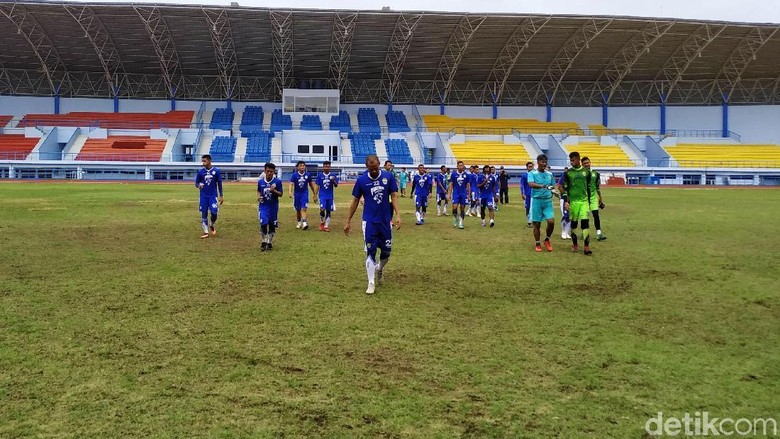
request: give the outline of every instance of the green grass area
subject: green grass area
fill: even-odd
[[[430,216],[427,225],[415,227],[411,200],[402,198],[404,227],[396,233],[385,282],[374,296],[365,295],[364,255],[357,216],[350,238],[341,233],[351,187],[339,188],[333,233],[313,231],[296,231],[290,199],[284,198],[274,252],[260,254],[254,186],[228,183],[216,239],[200,240],[196,190],[191,185],[2,183],[0,278],[0,437],[354,437],[423,438],[482,437],[643,438],[645,421],[660,411],[671,417],[703,410],[720,417],[777,417],[780,388],[780,237],[774,227],[780,214],[780,190],[605,189],[604,231],[610,239],[593,244],[593,257],[570,253],[556,230],[555,253],[535,254],[530,230],[524,227],[519,197],[498,212],[496,228],[480,228],[476,219],[468,218],[465,231],[452,228],[451,218]]]

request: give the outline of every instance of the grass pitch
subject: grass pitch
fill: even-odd
[[[359,213],[348,238],[341,233],[351,187],[338,188],[338,208],[330,235],[316,231],[318,213],[310,215],[315,230],[297,231],[289,198],[283,200],[273,253],[260,254],[254,186],[227,183],[216,239],[199,240],[198,193],[191,185],[124,184],[2,183],[0,278],[0,437],[351,437],[430,438],[481,437],[642,438],[646,420],[662,410],[669,417],[703,410],[720,417],[777,417],[780,388],[780,236],[775,229],[780,212],[780,190],[605,189],[604,230],[609,240],[593,243],[594,257],[571,254],[557,229],[553,254],[535,254],[515,188],[511,205],[500,209],[495,229],[484,228],[468,217],[465,231],[452,228],[451,217],[429,216],[426,226],[415,227],[411,200],[402,198],[403,228],[394,234],[393,255],[376,296],[366,297]]]

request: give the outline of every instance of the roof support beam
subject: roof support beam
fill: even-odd
[[[557,93],[566,74],[581,53],[585,50],[589,48],[589,43],[604,31],[612,21],[612,18],[596,18],[586,20],[581,27],[574,32],[564,44],[548,67],[537,87],[537,91],[535,100],[537,103],[546,102],[553,102]]]
[[[487,80],[485,94],[489,97],[491,102],[497,103],[501,101],[506,85],[512,71],[524,49],[528,47],[531,40],[547,23],[551,17],[527,17],[517,26],[503,47],[490,72]]]
[[[39,60],[42,69],[49,83],[51,94],[58,94],[72,89],[71,78],[56,48],[42,27],[24,5],[16,3],[0,3],[0,12],[13,22],[19,34],[23,36],[30,45],[35,55]]]
[[[342,90],[344,81],[347,77],[350,57],[352,48],[352,41],[357,20],[358,13],[347,13],[337,12],[334,17],[329,63],[329,83],[331,87]]]
[[[607,86],[599,92],[606,93],[606,97],[602,96],[592,96],[591,100],[595,102],[601,102],[603,100],[609,103],[613,95],[627,75],[631,73],[631,70],[635,63],[644,55],[650,52],[650,48],[654,44],[674,25],[674,21],[652,21],[645,26],[642,30],[631,38],[619,51],[612,59],[602,72],[596,82],[600,84],[604,84]]]
[[[273,48],[274,70],[277,92],[277,98],[281,98],[283,89],[289,87],[293,84],[293,68],[294,64],[293,51],[293,14],[289,11],[270,11],[270,17],[273,36]]]
[[[739,43],[735,49],[733,50],[717,75],[711,93],[716,99],[731,96],[741,80],[741,76],[747,68],[751,61],[756,60],[756,55],[764,46],[778,31],[777,27],[770,28],[758,27],[754,27]]]
[[[674,90],[677,84],[683,77],[685,73],[694,60],[701,56],[704,49],[717,38],[717,37],[726,27],[725,25],[712,23],[708,23],[702,25],[686,39],[670,57],[665,63],[663,67],[656,77],[656,90],[652,91],[646,98],[646,102],[652,102],[660,95],[664,95],[668,99]]]
[[[384,87],[385,99],[389,102],[395,102],[395,97],[399,87],[401,76],[412,39],[417,25],[423,14],[408,15],[403,13],[398,16],[389,44],[382,75],[382,83],[386,86]]]
[[[438,98],[440,103],[446,103],[453,86],[454,79],[463,57],[474,35],[488,16],[482,15],[475,15],[465,14],[456,26],[451,35],[440,61],[434,81],[435,86],[433,91],[435,95],[433,99]]]
[[[91,6],[80,6],[76,4],[63,4],[65,9],[79,25],[84,32],[85,36],[93,47],[104,71],[110,94],[114,96],[123,85],[120,81],[124,76],[124,68],[119,53],[110,36],[107,29],[95,13]]]
[[[138,5],[133,7],[136,12],[143,22],[149,35],[156,55],[160,63],[163,79],[170,97],[175,96],[182,76],[179,60],[175,45],[170,31],[160,9],[156,6],[145,7]]]
[[[214,9],[202,7],[203,12],[209,29],[215,53],[220,80],[223,90],[223,96],[227,101],[240,96],[240,86],[239,71],[228,10],[224,8]]]

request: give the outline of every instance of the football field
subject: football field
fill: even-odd
[[[402,229],[394,233],[392,256],[375,296],[367,296],[359,210],[348,238],[342,232],[352,186],[339,187],[331,233],[318,232],[318,209],[310,210],[310,231],[295,230],[295,214],[285,192],[273,252],[261,253],[254,184],[227,184],[214,239],[199,240],[198,191],[190,184],[50,183],[3,183],[0,217],[0,437],[157,437],[574,438],[644,438],[646,421],[660,412],[672,417],[707,410],[713,417],[777,418],[780,377],[780,190],[722,189],[603,189],[602,226],[608,240],[592,243],[593,257],[570,253],[570,242],[561,240],[558,210],[553,253],[535,253],[517,188],[512,188],[512,203],[496,213],[496,228],[481,228],[477,219],[467,217],[465,231],[452,228],[452,217],[436,217],[433,202],[425,226],[415,226],[412,200],[401,197]]]

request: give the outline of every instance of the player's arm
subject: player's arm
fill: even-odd
[[[568,175],[568,173],[564,173],[563,178],[563,182],[560,186],[561,197],[564,201],[564,210],[569,210],[569,204],[568,191],[570,188],[570,181]]]
[[[360,195],[354,196],[350,205],[346,221],[343,229],[346,236],[348,236],[350,232],[352,219],[357,209],[360,199]]]
[[[294,189],[294,182],[291,180],[289,183],[289,194],[288,194],[291,199]],[[293,176],[294,178],[294,175]]]
[[[526,198],[525,194],[526,190],[525,189],[527,185],[528,187],[528,176],[524,175],[520,177],[520,191],[522,199],[525,200]]]
[[[195,187],[201,190],[204,185],[204,179],[200,172],[199,171],[196,175],[195,182]]]
[[[414,195],[415,189],[417,185],[416,179],[417,179],[416,175],[412,180],[410,195],[410,197],[413,197]]]
[[[218,169],[216,175],[217,184],[218,192],[218,199],[219,205],[223,205],[223,186],[222,182],[221,173]]]
[[[340,181],[339,180],[338,176],[333,176],[333,181],[332,179],[333,187],[338,187]]]
[[[599,208],[603,209],[604,205],[601,191],[600,190],[600,175],[597,171],[596,174],[596,191],[598,196]]]
[[[401,226],[401,221],[398,204],[398,192],[396,191],[391,193],[391,197],[394,214],[394,220],[391,224],[395,226],[399,230]]]
[[[311,188],[313,195],[315,204],[318,200],[318,190],[313,181],[311,179],[309,182],[309,187]]]

